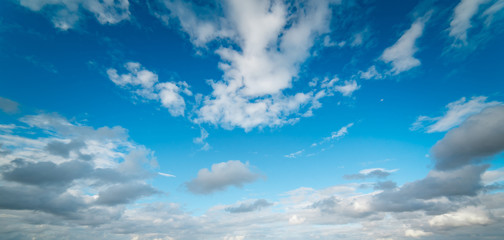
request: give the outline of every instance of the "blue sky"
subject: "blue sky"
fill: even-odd
[[[0,235],[4,239],[221,239],[225,240],[274,239],[470,239],[495,239],[504,236],[503,182],[504,120],[504,60],[504,0],[417,1],[327,0],[313,1],[261,1],[93,0],[11,0],[0,2]]]

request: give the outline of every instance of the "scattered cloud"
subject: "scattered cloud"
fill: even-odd
[[[457,211],[436,216],[429,220],[429,225],[436,227],[458,227],[476,225],[485,225],[490,223],[491,221],[490,215],[488,210],[486,210],[481,206],[477,207],[473,206],[468,206]]]
[[[171,115],[176,116],[184,116],[186,104],[181,94],[183,93],[188,96],[192,96],[192,92],[189,90],[189,86],[186,82],[180,81],[176,83],[174,82],[158,82],[158,76],[157,74],[142,67],[140,63],[136,62],[127,62],[124,66],[128,73],[126,73],[119,75],[117,70],[112,68],[108,69],[107,72],[109,79],[117,85],[124,88],[130,89],[133,94],[148,100],[154,100],[159,101],[163,107],[167,108]]]
[[[469,100],[464,97],[456,101],[449,103],[446,107],[447,110],[443,116],[436,117],[420,116],[417,119],[411,126],[410,130],[416,130],[420,129],[425,128],[427,133],[439,132],[443,132],[448,130],[459,125],[466,119],[472,115],[476,114],[489,107],[500,105],[504,104],[503,103],[496,101],[487,102],[487,97],[483,96],[473,97]],[[425,127],[424,125],[425,123],[431,123]]]
[[[407,229],[404,234],[407,238],[408,237],[418,238],[432,235],[432,233],[430,232],[426,232],[422,230],[418,229]]]
[[[78,0],[74,1],[58,0],[18,0],[20,5],[33,11],[45,13],[51,20],[56,28],[64,31],[70,29],[77,27],[78,22],[90,12],[100,24],[116,24],[124,20],[129,20],[130,16],[129,5],[129,0],[104,1],[94,0]]]
[[[256,181],[260,176],[260,175],[251,171],[248,163],[244,163],[237,161],[229,160],[231,161],[213,164],[210,170],[205,168],[198,171],[197,177],[184,184],[190,192],[197,194],[209,194],[218,191],[223,191],[230,186],[241,187],[245,184]]]
[[[210,149],[211,147],[206,141],[206,137],[207,139],[209,135],[207,131],[202,127],[200,127],[201,136],[193,139],[193,141],[194,143],[203,145],[201,149],[202,150],[206,151]]]
[[[430,12],[423,16],[424,17],[419,17],[403,35],[399,39],[395,44],[388,48],[384,50],[383,54],[381,55],[380,59],[386,63],[391,63],[392,67],[391,72],[395,75],[400,73],[411,69],[420,65],[421,64],[420,60],[416,59],[414,55],[418,50],[416,43],[417,39],[421,37],[426,23],[429,20],[431,12]]]
[[[343,137],[348,134],[348,129],[354,125],[354,123],[350,123],[340,128],[338,131],[332,132],[330,136],[328,137],[326,137],[321,141],[317,143],[314,143],[310,146],[313,147],[318,146],[335,139],[339,139]]]
[[[289,155],[285,155],[285,157],[290,158],[295,158],[301,155],[304,151],[304,149],[302,150],[300,150],[296,152],[288,154]]]
[[[382,79],[383,77],[383,75],[378,72],[375,65],[371,65],[373,66],[369,67],[367,71],[363,72],[364,71],[359,71],[358,74],[361,79],[367,79],[365,80],[376,79]]]

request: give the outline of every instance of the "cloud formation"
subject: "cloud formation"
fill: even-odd
[[[479,96],[477,97],[472,97],[469,101],[464,97],[456,101],[449,103],[445,108],[447,109],[443,116],[433,117],[423,116],[419,116],[416,121],[412,125],[410,130],[416,130],[420,129],[425,128],[427,133],[439,132],[443,132],[448,130],[459,125],[466,119],[471,116],[480,112],[484,109],[493,106],[502,105],[503,103],[496,101],[492,101],[488,102],[487,97],[483,96]],[[426,126],[425,123],[430,123]]]
[[[56,28],[63,30],[75,28],[80,20],[86,16],[86,13],[91,13],[100,24],[116,24],[124,20],[128,20],[130,17],[129,5],[130,5],[128,0],[103,1],[95,0],[78,0],[74,1],[58,0],[18,0],[19,4],[33,11],[45,13],[50,18]]]
[[[273,205],[273,204],[264,199],[258,199],[258,200],[246,202],[243,202],[236,206],[231,206],[226,208],[225,210],[231,213],[241,213],[257,211],[262,209]]]
[[[146,99],[159,101],[163,107],[167,108],[172,116],[184,116],[186,104],[184,99],[181,94],[184,94],[188,96],[192,96],[192,92],[189,90],[189,86],[185,81],[173,82],[158,82],[158,76],[157,74],[142,67],[140,63],[136,62],[127,62],[124,66],[128,73],[126,73],[119,75],[117,70],[113,68],[108,69],[107,72],[109,79],[117,85],[124,88],[128,88],[136,95]]]
[[[213,164],[210,170],[205,168],[198,171],[197,177],[188,182],[184,183],[189,191],[196,194],[210,194],[217,191],[222,191],[230,186],[241,187],[245,184],[256,181],[260,176],[260,175],[251,171],[248,163],[245,164],[239,161],[229,160],[231,161]]]
[[[409,29],[405,32],[403,34],[395,44],[388,48],[384,50],[380,58],[380,59],[386,63],[392,63],[392,68],[391,70],[392,74],[396,75],[402,72],[407,71],[422,64],[419,60],[413,56],[417,51],[416,43],[417,39],[421,37],[423,33],[426,22],[430,19],[430,12],[425,15],[416,19]]]
[[[6,113],[11,114],[18,112],[19,111],[18,106],[20,105],[16,102],[6,98],[0,97],[0,110],[1,110]]]
[[[478,114],[470,117],[463,123],[459,127],[452,130],[447,133],[444,138],[439,141],[432,147],[431,151],[436,161],[435,167],[440,170],[455,169],[468,164],[478,162],[490,157],[504,150],[504,125],[502,124],[504,120],[504,106],[496,106],[487,108]]]

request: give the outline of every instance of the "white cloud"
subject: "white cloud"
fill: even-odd
[[[411,26],[399,39],[394,45],[384,50],[384,51],[380,58],[384,62],[393,64],[392,65],[391,73],[395,75],[400,73],[411,69],[421,64],[419,60],[414,57],[414,54],[419,50],[416,46],[416,40],[422,36],[425,24],[430,18],[430,12],[425,15],[417,19]]]
[[[437,227],[458,227],[476,225],[483,225],[487,224],[491,222],[488,211],[481,207],[468,206],[470,207],[467,207],[451,213],[448,213],[436,216],[429,220],[429,225]]]
[[[184,116],[184,113],[186,105],[181,93],[190,96],[193,94],[189,89],[189,86],[186,82],[180,81],[176,83],[172,82],[159,82],[157,74],[142,67],[140,63],[136,62],[127,62],[124,66],[128,73],[126,73],[119,75],[117,70],[112,68],[108,69],[107,72],[109,79],[117,85],[124,88],[130,89],[135,94],[146,99],[159,101],[163,107],[167,108],[171,115],[176,116]]]
[[[285,155],[285,157],[290,158],[295,158],[302,154],[304,151],[304,149],[293,153],[291,153],[287,155]]]
[[[416,229],[407,229],[405,232],[405,236],[408,237],[418,238],[420,237],[429,236],[433,234],[430,232],[426,232],[422,230]]]
[[[207,131],[202,127],[200,127],[200,137],[194,138],[193,141],[194,143],[203,145],[201,149],[202,150],[206,151],[210,149],[211,148],[209,144],[206,141],[209,135]]]
[[[478,12],[479,7],[483,4],[488,2],[490,0],[461,0],[459,4],[455,7],[452,19],[450,23],[450,29],[449,36],[453,37],[456,41],[453,46],[467,45],[467,31],[472,27],[471,22],[472,17]]]
[[[346,81],[345,80],[344,85],[337,86],[336,85],[335,90],[339,92],[344,96],[351,96],[353,92],[359,89],[360,87],[355,80],[350,80],[352,81]]]
[[[43,11],[48,13],[55,27],[64,30],[75,28],[77,24],[85,15],[84,11],[91,13],[101,24],[116,24],[124,20],[130,19],[129,4],[128,0],[103,1],[97,0],[76,0],[72,1],[62,0],[18,0],[20,5],[28,8],[33,11]]]
[[[496,101],[487,102],[487,97],[483,96],[473,97],[469,100],[464,97],[456,101],[449,103],[446,107],[447,110],[443,116],[436,117],[420,116],[417,119],[412,125],[410,130],[416,130],[420,129],[425,128],[427,133],[439,132],[443,132],[448,130],[459,125],[466,119],[470,116],[481,112],[483,109],[494,106],[501,105],[503,103]],[[426,126],[424,124],[426,123],[430,123]]]
[[[166,173],[158,172],[159,175],[167,177],[177,177],[174,175]]]
[[[215,41],[218,45],[215,52],[221,59],[219,67],[224,73],[221,81],[209,81],[213,90],[212,94],[205,97],[194,121],[198,123],[206,122],[227,128],[240,127],[247,131],[255,127],[278,126],[296,122],[302,114],[298,114],[303,107],[312,109],[311,104],[319,104],[315,91],[285,94],[284,90],[291,88],[294,80],[298,77],[300,67],[311,55],[310,51],[317,37],[329,31],[332,1],[317,1],[285,3],[281,1],[262,0],[258,1],[230,1],[219,2],[217,9],[178,1],[164,1],[165,5],[171,12],[168,16],[161,13],[157,13],[161,19],[177,18],[180,22],[182,31],[188,34],[196,47],[205,47],[213,40],[220,39],[226,41]],[[347,86],[340,86],[341,93],[349,96],[358,86],[351,81]]]
[[[364,72],[365,71],[359,71],[358,74],[361,79],[367,79],[365,80],[374,79],[381,79],[383,78],[382,74],[381,74],[376,70],[376,66],[374,65],[372,65],[372,66],[368,68],[368,70]]]
[[[200,170],[199,171],[196,178],[186,183],[187,190],[197,194],[209,194],[218,191],[222,191],[230,186],[241,187],[245,184],[256,181],[260,175],[251,171],[248,163],[245,164],[239,161],[229,160],[231,161],[213,164],[210,170],[205,168]]]

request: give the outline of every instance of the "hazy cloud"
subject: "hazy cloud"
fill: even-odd
[[[240,213],[257,211],[270,206],[273,205],[273,204],[264,199],[259,199],[252,202],[247,202],[241,203],[237,206],[227,207],[225,210],[231,213]]]
[[[19,108],[19,104],[16,102],[6,98],[0,97],[0,110],[4,111],[6,113],[11,114],[15,113],[19,111],[18,106]]]

